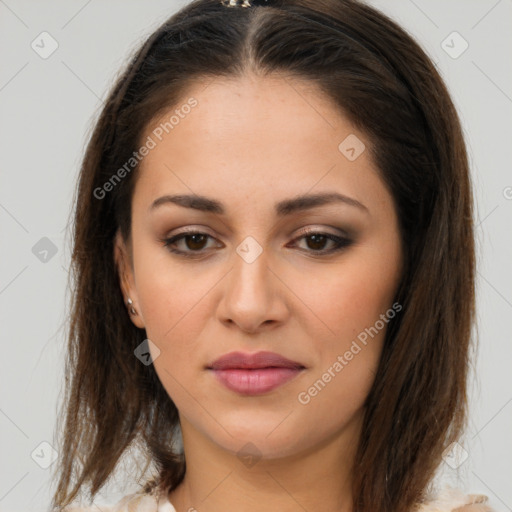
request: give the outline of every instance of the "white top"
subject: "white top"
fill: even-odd
[[[108,506],[103,504],[99,507],[102,512],[176,512],[176,510],[169,500],[167,492],[161,492],[158,488],[154,488],[150,493],[145,494],[141,491],[129,494],[125,496],[115,504]],[[97,512],[99,508],[95,505],[89,506],[71,506],[64,508],[62,512]]]
[[[486,504],[488,498],[484,495],[478,494],[467,494],[459,489],[446,486],[436,495],[430,497],[430,500],[422,504],[412,512],[451,512],[456,510],[456,512],[463,512],[467,509],[464,505],[468,506],[467,511],[470,512],[476,511],[481,512],[496,512]],[[176,510],[169,500],[167,492],[162,492],[156,488],[150,493],[144,494],[141,492],[132,493],[125,496],[115,504],[110,506],[101,505],[101,512],[176,512]],[[62,512],[97,512],[99,508],[95,505],[82,507],[73,506],[67,507]],[[469,506],[477,503],[482,505],[475,507]]]

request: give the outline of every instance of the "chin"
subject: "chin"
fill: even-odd
[[[291,422],[283,421],[287,414],[261,416],[261,412],[258,416],[249,416],[238,413],[235,417],[231,417],[229,421],[225,418],[218,422],[227,430],[220,427],[213,432],[205,432],[218,446],[241,457],[245,453],[267,459],[275,459],[293,455],[305,448],[305,443],[311,443],[311,437],[306,435],[305,426],[296,425]]]

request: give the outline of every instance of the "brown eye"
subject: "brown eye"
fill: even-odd
[[[341,250],[349,246],[353,243],[353,240],[347,238],[334,235],[334,234],[315,231],[309,231],[304,233],[299,237],[294,240],[306,240],[306,251],[315,254],[321,255],[330,254]],[[332,246],[329,250],[324,247],[331,241]]]
[[[204,248],[204,245],[208,235],[202,234],[191,234],[183,237],[186,247],[192,250],[200,250]]]
[[[164,247],[167,247],[170,252],[176,253],[184,256],[193,257],[202,255],[208,241],[208,239],[212,239],[214,238],[205,233],[197,232],[185,232],[187,233],[182,233],[170,238],[162,240],[164,243]],[[182,242],[181,247],[179,247],[179,242]]]
[[[308,247],[316,251],[325,249],[326,242],[330,241],[329,240],[325,235],[319,234],[314,234],[305,237],[306,240],[309,240]]]

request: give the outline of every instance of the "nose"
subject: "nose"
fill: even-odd
[[[234,255],[232,268],[223,281],[222,286],[222,296],[218,306],[218,319],[229,328],[237,327],[248,334],[275,328],[285,322],[289,312],[286,301],[286,293],[287,287],[283,283],[283,279],[276,271],[269,267],[268,259],[265,250],[254,261],[248,262],[237,254]]]

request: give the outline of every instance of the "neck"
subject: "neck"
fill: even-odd
[[[181,418],[184,449],[187,467],[185,476],[180,486],[169,494],[169,499],[178,512],[192,511],[217,512],[232,510],[247,512],[260,512],[264,510],[278,510],[282,512],[302,512],[321,508],[323,512],[352,512],[352,468],[361,425],[362,414],[355,417],[344,429],[325,441],[321,446],[316,445],[305,451],[299,451],[290,456],[273,459],[241,458],[235,453],[227,451],[196,430],[185,419]]]

